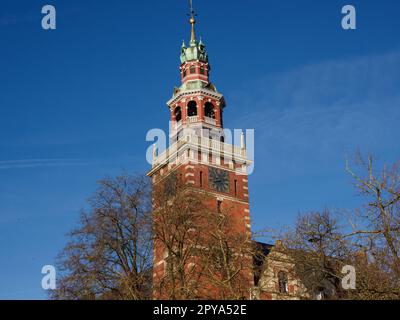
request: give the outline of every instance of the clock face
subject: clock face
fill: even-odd
[[[226,171],[214,168],[209,168],[209,176],[210,188],[211,188],[219,192],[229,193],[229,173]]]

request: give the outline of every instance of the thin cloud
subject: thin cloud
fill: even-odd
[[[255,165],[262,163],[273,172],[284,172],[288,174],[321,171],[329,171],[341,164],[346,153],[350,154],[359,148],[365,152],[376,152],[380,154],[398,152],[400,135],[398,128],[400,117],[400,94],[397,87],[400,82],[400,51],[387,54],[367,56],[346,60],[330,61],[306,66],[286,72],[269,75],[250,84],[252,96],[246,94],[246,88],[237,99],[236,104],[243,106],[243,110],[256,110],[237,119],[237,126],[256,129],[256,158]]]
[[[19,160],[10,160],[0,161],[0,170],[15,169],[33,168],[38,167],[52,167],[75,166],[79,166],[92,165],[99,161],[94,160],[74,159],[23,159]]]
[[[19,14],[11,13],[7,13],[0,16],[0,25],[6,26],[10,26],[18,24],[31,23],[37,23],[39,26],[44,15],[42,14],[40,9],[36,11],[22,12],[17,13]],[[78,7],[73,7],[75,8],[70,8],[66,10],[63,10],[63,17],[70,17],[76,14],[82,14],[82,9]]]
[[[0,170],[23,169],[35,168],[42,167],[60,167],[83,166],[108,165],[125,165],[128,163],[144,162],[144,157],[134,156],[127,155],[129,156],[122,156],[114,158],[81,159],[62,158],[56,159],[29,159],[7,160],[0,160]]]
[[[12,14],[11,14],[0,16],[0,25],[7,26],[14,25],[22,23],[30,23],[34,22],[41,21],[41,16],[37,14],[36,15],[32,13],[27,13],[16,16],[18,15]]]

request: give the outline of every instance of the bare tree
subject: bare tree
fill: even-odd
[[[232,218],[229,207],[219,213],[213,212],[208,212],[207,223],[207,232],[202,238],[203,249],[200,253],[200,260],[203,266],[203,276],[213,289],[205,293],[205,297],[224,300],[229,300],[248,299],[253,281],[253,259],[256,248],[252,245],[250,232],[242,229]]]
[[[242,232],[236,232],[229,211],[224,213],[213,210],[211,205],[213,197],[182,183],[175,175],[172,174],[154,187],[153,199],[154,207],[154,245],[158,256],[156,260],[161,262],[162,267],[158,267],[154,269],[156,280],[154,284],[155,297],[166,299],[240,299],[249,297],[249,275],[252,270],[252,261],[250,241],[250,234],[244,237]]]
[[[298,217],[295,229],[284,235],[285,251],[294,263],[294,272],[301,280],[311,294],[323,290],[326,296],[332,298],[361,299],[400,299],[400,172],[398,163],[390,167],[385,166],[379,171],[375,166],[374,158],[370,155],[366,161],[357,153],[355,160],[355,171],[346,163],[346,169],[354,179],[356,191],[365,198],[365,204],[349,217],[349,224],[341,227],[336,219],[326,210],[322,213],[314,212]],[[342,290],[340,281],[343,276],[340,268],[346,264],[354,266],[356,270],[356,290]]]
[[[150,291],[152,246],[151,241],[150,190],[147,177],[123,175],[115,178],[107,178],[98,182],[99,188],[89,200],[89,210],[81,212],[80,226],[69,234],[71,239],[58,258],[58,267],[62,274],[57,284],[57,289],[50,294],[53,299],[145,299],[150,297]]]
[[[392,273],[384,270],[378,261],[371,260],[365,252],[359,252],[353,256],[353,259],[350,264],[354,266],[356,270],[356,289],[347,291],[346,297],[349,299],[360,300],[391,300],[400,298],[400,289],[398,285],[398,281]]]
[[[350,222],[353,231],[347,236],[352,238],[354,243],[364,254],[368,263],[365,269],[365,275],[372,274],[367,270],[379,270],[380,281],[374,277],[364,277],[364,294],[366,297],[368,289],[372,297],[376,297],[376,292],[381,292],[383,296],[388,296],[400,298],[400,170],[399,163],[389,166],[384,166],[379,171],[375,165],[374,157],[371,154],[366,161],[358,152],[355,159],[355,164],[356,170],[352,170],[347,162],[346,168],[353,178],[355,183],[355,187],[359,194],[365,198],[365,205],[358,209]]]
[[[204,217],[207,210],[203,203],[203,198],[201,194],[193,192],[178,179],[176,175],[172,174],[163,183],[159,183],[154,186],[153,195],[153,215],[154,219],[153,231],[155,252],[157,252],[156,260],[164,261],[162,267],[159,271],[156,267],[153,272],[157,275],[157,279],[154,283],[153,290],[155,298],[172,299],[193,299],[197,298],[201,274],[201,271],[196,263],[198,258],[197,252],[200,248],[200,236],[204,229],[205,224]]]
[[[289,257],[294,266],[293,270],[294,274],[293,277],[298,277],[306,288],[308,296],[312,298],[317,296],[318,294],[330,299],[337,299],[341,296],[340,281],[342,276],[341,271],[342,267],[351,255],[350,245],[343,236],[342,230],[338,222],[327,209],[321,212],[311,212],[307,214],[298,216],[295,228],[286,233],[283,237],[283,242],[285,250],[285,258]]]

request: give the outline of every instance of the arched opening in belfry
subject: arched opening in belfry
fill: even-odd
[[[182,120],[182,116],[181,107],[176,107],[178,108],[175,108],[174,112],[175,120],[176,122],[180,122]]]
[[[197,116],[198,112],[197,114],[197,103],[194,101],[190,101],[188,104],[188,116],[190,117]]]
[[[205,110],[204,108],[205,116],[209,118],[215,119],[215,112],[213,104],[209,102],[208,101],[205,105]]]

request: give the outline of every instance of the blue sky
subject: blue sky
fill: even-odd
[[[149,168],[145,158],[147,130],[154,128],[168,128],[168,111],[165,104],[179,80],[179,53],[182,40],[189,37],[186,0],[129,1],[125,0],[106,1],[72,0],[66,1],[1,0],[0,8],[0,299],[44,299],[46,295],[41,288],[41,266],[52,263],[66,241],[65,234],[76,224],[80,210],[96,187],[96,180],[108,175],[116,175],[124,171],[142,173]],[[199,13],[197,29],[207,46],[212,66],[212,80],[226,98],[225,126],[231,128],[255,128],[255,170],[249,180],[253,230],[292,224],[298,212],[324,208],[354,208],[359,201],[344,170],[344,158],[359,149],[364,152],[374,152],[383,163],[399,160],[400,81],[399,2],[394,0],[345,1],[287,0],[276,1],[198,0],[194,4]],[[344,31],[341,27],[341,7],[350,3],[357,8],[357,31]],[[57,31],[41,30],[41,7],[50,3],[57,8]]]

